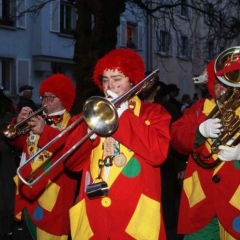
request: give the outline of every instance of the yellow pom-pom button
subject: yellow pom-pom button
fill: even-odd
[[[101,201],[102,206],[107,207],[109,207],[111,204],[111,199],[108,197],[104,197]]]
[[[150,121],[148,120],[146,120],[145,123],[146,125],[150,125]]]

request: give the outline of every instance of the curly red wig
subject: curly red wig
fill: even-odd
[[[101,58],[96,64],[93,74],[93,79],[96,85],[98,86],[100,90],[102,90],[102,86],[101,77],[105,69],[106,70],[117,70],[127,76],[133,84],[136,84],[142,80],[145,76],[145,68],[143,60],[141,56],[133,50],[129,49],[114,49]]]
[[[43,96],[44,92],[49,92],[53,94],[59,98],[66,109],[68,111],[70,111],[75,99],[75,87],[73,83],[70,78],[62,74],[53,74],[45,79],[41,84],[39,90],[39,96]]]
[[[213,60],[207,65],[206,69],[207,75],[207,80],[206,85],[209,93],[213,98],[215,97],[214,84],[217,79],[215,73],[214,68],[215,60]]]

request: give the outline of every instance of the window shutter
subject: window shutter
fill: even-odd
[[[126,47],[126,40],[127,38],[126,33],[127,35],[126,29],[127,25],[127,21],[123,19],[121,19],[120,28],[120,46],[125,47]]]
[[[188,15],[189,19],[192,19],[192,8],[190,7],[188,7]],[[192,0],[188,0],[188,3],[191,7],[193,4]]]
[[[209,54],[208,45],[208,41],[204,41],[203,44],[203,55],[204,61],[208,61],[209,59]]]
[[[22,85],[30,84],[30,60],[28,59],[17,59],[17,65],[16,74],[18,85],[17,87],[20,87]]]
[[[60,0],[55,0],[50,3],[50,31],[59,33],[60,31]]]
[[[155,32],[156,33],[155,42],[155,51],[157,54],[160,50],[160,36],[161,32],[158,28]]]
[[[188,59],[192,59],[192,53],[193,43],[192,45],[193,41],[193,40],[188,38],[187,43],[187,55]]]
[[[17,15],[16,22],[16,26],[19,28],[26,29],[26,16],[25,12],[23,15],[23,13],[26,9],[26,0],[16,0],[16,17]],[[18,17],[19,16],[21,17]]]
[[[212,57],[214,57],[219,54],[219,46],[217,42],[215,40],[214,45],[214,56]]]
[[[170,33],[168,33],[168,45],[169,43],[168,48],[168,55],[172,56],[173,55],[172,42],[172,34]]]
[[[3,10],[2,5],[3,7],[3,0],[0,0],[0,18],[2,18],[2,14]]]
[[[181,55],[182,41],[181,35],[177,35],[177,56],[180,56]]]
[[[138,48],[139,50],[143,50],[143,37],[144,27],[143,23],[139,23],[141,24],[138,24]]]

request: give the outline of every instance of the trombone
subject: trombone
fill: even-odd
[[[118,126],[118,118],[117,109],[122,103],[141,92],[145,87],[157,77],[160,70],[156,69],[137,84],[135,85],[129,90],[117,98],[111,101],[104,97],[96,96],[91,97],[84,103],[82,115],[75,121],[62,131],[54,138],[38,151],[27,160],[23,164],[17,168],[17,174],[20,180],[27,186],[32,187],[36,183],[61,161],[78,148],[84,142],[91,136],[96,133],[102,136],[107,136],[116,130]],[[87,134],[74,145],[52,164],[48,169],[44,171],[35,178],[35,176],[40,170],[47,162],[47,160],[40,168],[35,171],[26,179],[23,178],[21,174],[21,170],[38,155],[68,132],[75,127],[80,124],[84,120],[90,129],[89,133]]]
[[[17,136],[27,133],[29,130],[30,132],[30,128],[27,126],[26,125],[29,120],[30,119],[45,110],[46,110],[47,105],[43,106],[34,112],[30,112],[29,116],[25,119],[15,124],[11,123],[7,123],[3,128],[3,132],[4,136],[10,139],[12,139],[16,137]],[[22,127],[24,128],[21,128]]]

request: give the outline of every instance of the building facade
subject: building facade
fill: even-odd
[[[18,96],[18,88],[22,85],[27,84],[31,85],[35,88],[33,98],[36,103],[40,103],[38,96],[38,89],[41,82],[44,78],[53,73],[61,72],[67,75],[74,81],[76,65],[73,60],[74,46],[75,41],[73,35],[77,19],[76,10],[68,1],[59,0],[51,1],[39,10],[32,8],[38,1],[32,0],[0,0],[0,82],[4,87],[6,94],[16,100]],[[234,46],[234,41],[223,45],[213,39],[208,38],[206,34],[208,31],[208,24],[211,19],[203,15],[199,16],[187,5],[191,6],[197,2],[190,0],[179,0],[177,5],[171,8],[163,7],[154,13],[153,17],[149,17],[141,10],[134,5],[126,4],[126,11],[121,15],[120,24],[118,31],[118,42],[116,47],[131,48],[139,52],[142,56],[146,64],[148,71],[160,69],[159,79],[167,84],[172,83],[177,84],[180,89],[179,100],[183,94],[190,94],[191,97],[196,92],[200,95],[200,87],[193,84],[192,78],[201,74],[208,62],[226,47]],[[157,4],[174,4],[177,0],[162,0]],[[24,13],[26,9],[32,9],[32,12]],[[209,9],[214,6],[216,5],[209,5]],[[153,2],[151,7],[155,8]],[[194,35],[192,29],[195,29]]]

